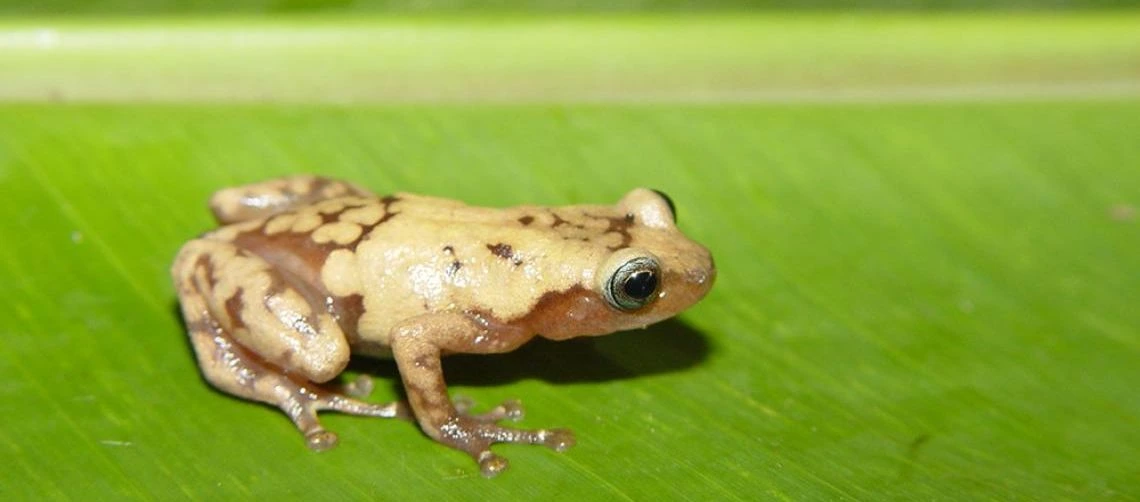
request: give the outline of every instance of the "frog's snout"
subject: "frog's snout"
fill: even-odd
[[[711,269],[691,269],[686,272],[685,277],[686,281],[696,286],[706,286],[706,283],[711,284],[715,279],[715,269],[709,268]]]
[[[710,253],[707,259],[707,264],[704,266],[688,270],[686,276],[689,281],[699,286],[711,286],[715,280],[716,272],[715,263]]]
[[[688,284],[688,288],[692,295],[692,302],[696,302],[707,294],[715,281],[716,275],[716,268],[711,255],[706,255],[707,259],[700,265],[686,269],[683,274],[684,281]]]

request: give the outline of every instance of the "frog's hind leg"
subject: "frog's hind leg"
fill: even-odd
[[[323,200],[345,196],[372,197],[371,193],[359,187],[343,181],[307,175],[296,175],[221,190],[213,194],[210,200],[210,207],[219,223],[228,224],[262,218],[308,205]]]
[[[356,415],[383,417],[407,417],[408,413],[402,403],[375,404],[363,402],[328,391],[322,386],[290,378],[235,343],[216,323],[209,319],[200,319],[196,321],[188,321],[191,342],[197,355],[203,376],[214,386],[224,392],[244,398],[269,404],[281,408],[304,436],[308,447],[316,451],[322,451],[333,447],[339,442],[336,434],[323,428],[316,412],[329,410]]]
[[[319,411],[331,410],[349,414],[391,418],[409,416],[406,406],[401,403],[373,404],[346,397],[331,386],[315,382],[314,377],[324,382],[339,372],[341,365],[334,362],[328,376],[317,374],[303,364],[289,363],[288,353],[277,362],[259,352],[267,350],[267,346],[255,347],[242,342],[242,337],[250,338],[249,328],[236,328],[243,318],[236,302],[217,301],[218,289],[226,286],[215,282],[214,272],[243,259],[239,251],[227,243],[197,240],[187,244],[178,257],[173,271],[190,340],[196,354],[203,377],[219,390],[243,398],[269,404],[282,409],[304,435],[310,449],[323,450],[335,446],[338,436],[322,427],[317,415]],[[289,364],[294,370],[285,372],[282,364]],[[309,337],[321,337],[320,333],[309,333]],[[343,336],[338,330],[333,336]],[[246,255],[244,259],[257,259]]]

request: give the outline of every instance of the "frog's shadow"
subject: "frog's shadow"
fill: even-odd
[[[581,338],[555,342],[538,337],[512,352],[488,355],[455,355],[444,358],[443,365],[448,385],[496,386],[524,379],[538,379],[558,384],[607,381],[680,371],[697,365],[707,358],[711,350],[706,336],[681,320],[670,319],[641,330],[622,332],[599,337]],[[383,378],[390,376],[397,388],[401,388],[395,361],[360,357],[350,361],[348,370]]]
[[[557,342],[538,337],[514,351],[503,354],[481,355],[453,355],[443,359],[445,378],[449,384],[476,386],[495,386],[530,378],[544,380],[555,384],[608,381],[684,370],[697,365],[707,358],[711,350],[706,336],[683,321],[676,319],[669,319],[642,330],[628,331],[597,337],[586,337]],[[394,360],[365,357],[355,357],[350,360],[348,371],[389,380],[401,395],[402,387]],[[172,311],[179,320],[183,318],[178,303],[174,302]],[[192,346],[187,338],[186,348],[194,358]]]

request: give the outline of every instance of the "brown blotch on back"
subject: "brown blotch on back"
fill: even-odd
[[[629,231],[635,222],[635,218],[633,214],[628,214],[621,218],[615,217],[607,217],[608,226],[604,233],[618,233],[621,237],[622,241],[618,245],[608,247],[613,250],[628,248],[632,241],[632,236]]]
[[[322,220],[322,224],[326,224],[338,222],[343,214],[349,210],[362,208],[366,206],[359,204],[347,204],[335,210],[325,213],[323,212],[319,213]]]
[[[383,213],[380,219],[373,224],[369,225],[363,225],[360,235],[357,239],[347,245],[347,248],[355,251],[358,246],[363,240],[369,236],[370,232],[378,226],[390,220],[400,213],[391,209],[391,206],[402,199],[395,196],[389,195],[379,199],[382,205]]]
[[[235,245],[276,265],[278,269],[299,277],[305,282],[311,284],[318,283],[320,271],[330,253],[340,247],[333,242],[317,243],[311,237],[311,233],[282,232],[271,235],[266,235],[258,229],[239,234],[233,241]]]
[[[510,259],[513,255],[513,250],[511,246],[502,242],[497,244],[488,244],[487,247],[494,255],[505,259]]]
[[[402,199],[394,196],[387,196],[380,200],[385,214],[374,224],[364,226],[360,238],[346,245],[339,245],[334,242],[318,243],[312,239],[312,232],[300,232],[284,231],[269,235],[264,232],[268,219],[258,228],[239,233],[232,241],[241,250],[237,253],[244,256],[255,255],[274,265],[273,278],[269,294],[278,294],[286,287],[296,288],[314,309],[327,311],[335,318],[343,331],[352,339],[356,337],[358,321],[364,310],[362,297],[358,294],[344,297],[333,297],[320,286],[320,274],[329,254],[335,250],[345,248],[354,250],[370,230],[392,218],[400,212],[390,210],[392,205]],[[347,210],[365,207],[360,204],[347,204],[340,208],[320,215],[324,223],[334,223]],[[207,261],[203,264],[211,274],[207,275],[213,283],[212,265]]]
[[[389,195],[379,199],[383,206],[384,214],[376,224],[368,228],[369,230],[376,225],[381,224],[389,220],[396,215],[400,213],[399,212],[391,210],[391,206],[395,203],[400,201],[400,198],[392,195]]]
[[[488,244],[487,247],[491,253],[500,258],[511,261],[515,265],[520,265],[523,261],[518,257],[516,255],[511,245],[503,243],[498,243],[496,244]]]
[[[522,217],[518,218],[519,223],[525,226],[529,225],[533,222],[535,218],[533,216],[527,215]]]

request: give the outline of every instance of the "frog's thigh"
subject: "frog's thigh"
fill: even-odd
[[[217,220],[223,224],[227,224],[264,217],[305,206],[321,200],[346,196],[356,196],[371,197],[369,192],[354,185],[343,181],[307,175],[296,175],[221,190],[213,194],[210,200],[210,206]]]
[[[333,317],[319,305],[310,301],[278,271],[262,259],[227,242],[197,240],[187,243],[176,262],[175,273],[185,307],[187,295],[197,295],[213,320],[239,345],[269,363],[314,382],[325,382],[337,376],[347,365],[350,353],[346,337]]]
[[[203,297],[192,290],[181,290],[180,294],[191,343],[195,351],[203,377],[221,391],[243,398],[262,402],[278,407],[283,410],[305,437],[309,448],[319,451],[334,447],[338,440],[336,434],[322,428],[316,412],[321,409],[334,409],[351,413],[379,416],[398,416],[398,410],[387,411],[385,407],[358,402],[305,387],[271,367],[236,343],[211,315]]]

